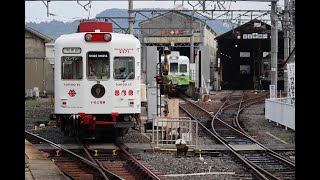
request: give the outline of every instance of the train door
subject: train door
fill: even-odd
[[[110,96],[111,92],[109,88],[110,86],[110,55],[108,51],[88,51],[87,53],[86,70],[87,86],[86,93],[84,93],[89,95],[86,99],[85,97],[86,101],[87,107],[94,107],[94,111],[98,113],[105,113],[109,111],[111,107],[110,102]]]

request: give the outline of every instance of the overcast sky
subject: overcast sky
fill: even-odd
[[[67,22],[73,21],[76,19],[93,18],[99,13],[107,9],[115,8],[128,9],[128,1],[92,1],[90,11],[86,11],[82,6],[77,3],[77,1],[51,1],[49,4],[49,13],[56,15],[47,17],[47,9],[45,5],[42,1],[25,1],[25,22],[41,22],[50,21],[54,19],[57,20]],[[224,7],[232,9],[247,9],[266,10],[270,10],[270,2],[250,2],[238,1],[236,2],[225,2]],[[181,1],[177,1],[175,5],[173,1],[138,1],[133,3],[133,9],[144,8],[173,8],[177,5],[182,3]],[[183,4],[184,8],[192,9],[187,0]],[[213,3],[211,2],[207,9],[213,9],[215,2]],[[283,0],[278,1],[278,6],[283,7]],[[90,1],[79,1],[82,5],[86,5]],[[193,4],[197,3],[194,0]],[[215,7],[218,9],[218,6]],[[206,2],[209,3],[209,1]]]

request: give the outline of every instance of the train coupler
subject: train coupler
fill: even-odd
[[[84,116],[80,116],[80,125],[88,125],[88,129],[90,130],[94,130],[95,129],[96,121],[96,117],[91,115],[86,115]]]

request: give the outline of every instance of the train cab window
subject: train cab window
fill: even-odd
[[[62,74],[61,75],[62,79],[82,79],[83,72],[82,57],[78,56],[63,56],[62,59],[62,71],[61,69]]]
[[[175,73],[178,72],[178,63],[170,63],[170,71],[171,73]]]
[[[107,52],[88,52],[87,57],[87,78],[90,80],[106,80],[110,78],[110,66],[109,53]]]
[[[180,73],[186,73],[187,71],[187,64],[180,64]]]
[[[114,60],[114,65],[113,63],[114,69],[114,79],[124,79],[122,80],[130,79],[134,79],[135,77],[135,67],[134,58],[132,57],[115,57]]]

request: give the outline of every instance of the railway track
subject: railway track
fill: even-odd
[[[25,135],[27,139],[31,139],[34,143],[37,138],[37,142],[47,143],[57,148],[57,150],[49,150],[47,153],[49,158],[60,168],[63,173],[71,179],[77,180],[80,179],[97,179],[128,180],[136,180],[143,179],[150,180],[157,179],[155,180],[166,179],[160,172],[156,170],[147,163],[145,162],[141,162],[136,159],[128,152],[123,144],[117,144],[118,150],[114,150],[112,153],[104,152],[98,154],[96,150],[90,149],[88,144],[82,144],[83,149],[76,152],[71,151],[61,146],[29,132],[25,131]]]
[[[184,98],[184,103],[180,104],[180,108],[187,112],[188,115],[194,119],[198,120],[201,127],[218,141],[226,146],[232,153],[235,156],[246,166],[256,179],[295,179],[295,164],[291,161],[279,154],[271,150],[264,146],[249,135],[247,133],[241,122],[239,120],[239,116],[242,109],[250,105],[258,102],[264,99],[265,96],[248,97],[242,91],[235,91],[228,96],[219,109],[214,115],[195,103],[189,100]],[[242,150],[238,147],[248,147],[250,146],[260,150],[254,150],[250,151],[246,150]],[[194,111],[198,108],[198,112]],[[187,111],[193,111],[191,113]]]

